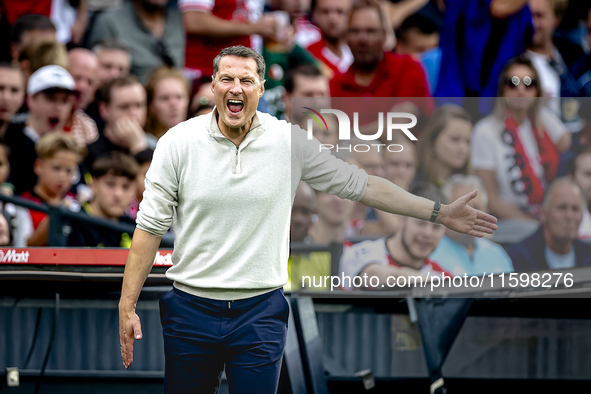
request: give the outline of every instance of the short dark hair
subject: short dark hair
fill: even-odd
[[[403,22],[396,31],[396,36],[398,40],[403,42],[407,42],[407,36],[409,31],[414,28],[418,29],[421,33],[426,35],[430,35],[437,32],[437,27],[434,21],[427,17],[420,14],[413,14],[404,20]]]
[[[100,157],[92,164],[91,175],[94,178],[99,178],[106,175],[111,175],[120,177],[122,176],[134,181],[139,171],[139,166],[134,158],[121,152],[113,151],[108,155]]]
[[[313,64],[309,63],[306,63],[295,68],[288,70],[285,76],[284,83],[284,87],[287,93],[292,93],[295,88],[295,82],[296,76],[301,76],[315,78],[323,76],[322,72]]]
[[[98,102],[102,102],[108,104],[110,104],[112,97],[112,89],[115,87],[131,86],[132,85],[138,84],[143,87],[137,78],[133,76],[129,76],[125,77],[120,77],[112,79],[108,81],[101,86],[97,92],[96,98]]]
[[[213,75],[214,79],[219,69],[219,65],[222,57],[227,56],[234,56],[244,58],[250,58],[254,59],[257,65],[257,72],[261,85],[264,82],[265,70],[266,67],[264,58],[258,53],[252,49],[241,45],[239,46],[235,46],[224,48],[215,58],[213,62],[214,72],[213,70]]]
[[[51,21],[48,17],[44,15],[32,14],[22,16],[15,21],[11,28],[10,35],[10,42],[16,42],[21,43],[22,38],[25,32],[33,30],[51,30],[56,31],[55,25]]]

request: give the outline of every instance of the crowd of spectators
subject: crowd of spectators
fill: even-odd
[[[143,182],[158,141],[169,129],[189,118],[211,112],[214,107],[211,83],[214,57],[226,46],[243,45],[255,48],[266,59],[265,92],[257,108],[308,129],[336,155],[404,188],[437,201],[450,202],[477,188],[481,194],[470,204],[499,218],[499,229],[492,239],[479,239],[446,231],[441,226],[388,214],[300,185],[293,205],[291,241],[306,244],[344,244],[340,270],[349,274],[404,275],[430,270],[454,275],[591,265],[588,241],[591,237],[591,112],[591,5],[565,0],[249,0],[28,0],[16,1],[0,0],[0,169],[0,192],[109,220],[133,224],[143,192]],[[326,115],[327,127],[311,122],[293,102],[303,97],[316,108],[337,107],[331,98],[359,98],[360,133],[375,134],[377,111],[411,112],[419,117],[416,143],[400,132],[388,141],[401,149],[340,152],[336,119]],[[48,216],[5,203],[0,221],[0,242],[16,246],[48,245]],[[129,246],[130,233],[112,231],[73,221],[69,244],[73,246]],[[329,275],[331,257],[325,253],[292,254],[289,264],[301,274]],[[371,98],[397,98],[385,107]],[[293,287],[301,285],[292,274]]]

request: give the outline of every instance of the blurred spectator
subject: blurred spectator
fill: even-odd
[[[39,15],[35,14],[25,15],[21,17],[12,25],[10,35],[10,49],[12,60],[14,63],[18,62],[19,55],[24,47],[38,40],[56,40],[56,28],[48,17],[44,15]]]
[[[151,164],[153,156],[154,151],[150,149],[147,149],[135,155],[135,160],[139,166],[136,178],[135,177],[136,189],[136,194],[134,198],[126,212],[126,215],[130,217],[134,220],[136,219],[138,210],[139,210],[139,205],[143,199],[143,195],[145,188],[145,177],[148,170]]]
[[[92,178],[91,188],[94,196],[91,202],[84,204],[82,212],[90,216],[131,224],[135,224],[134,220],[124,214],[136,194],[136,185],[135,181],[139,168],[134,159],[120,152],[113,152],[111,155],[99,158],[94,164],[91,172]],[[129,248],[131,245],[132,233],[114,231],[103,227],[90,225],[81,221],[72,220],[72,230],[68,242],[68,246],[105,247],[120,247]]]
[[[345,200],[328,193],[316,191],[317,211],[317,215],[318,221],[312,224],[308,233],[314,243],[321,244],[327,244],[332,242],[341,243],[345,243],[347,236],[349,236],[348,230],[350,230],[351,218],[354,206],[354,202],[349,200]]]
[[[591,53],[583,57],[574,63],[570,69],[568,79],[571,79],[571,82],[564,85],[563,95],[579,97],[591,97]],[[586,18],[586,22],[588,46],[591,47],[591,9],[590,7]]]
[[[591,147],[588,147],[577,155],[573,160],[572,167],[570,174],[581,188],[589,206],[583,212],[583,218],[578,231],[578,235],[579,239],[591,239],[591,204],[589,204],[591,201]]]
[[[509,257],[502,246],[494,243],[485,238],[478,238],[446,229],[445,235],[430,257],[439,263],[442,268],[456,276],[471,275],[480,275],[493,273],[512,272],[513,268]],[[480,179],[473,175],[462,175],[458,174],[452,176],[441,190],[446,202],[448,204],[476,189],[478,190],[478,195],[467,204],[472,207],[487,213],[487,196]]]
[[[323,71],[328,75],[330,79],[337,74],[346,72],[353,62],[353,56],[350,49],[346,43],[347,20],[352,3],[352,0],[316,0],[313,12],[313,20],[320,30],[322,35],[319,40],[309,45],[306,49],[322,62],[325,67]],[[330,73],[326,72],[330,69]]]
[[[445,227],[441,224],[432,223],[418,219],[402,216],[400,230],[393,236],[372,241],[366,241],[353,245],[345,250],[340,260],[340,272],[352,279],[356,276],[375,276],[380,279],[376,287],[361,288],[367,290],[387,289],[387,277],[393,277],[417,275],[425,275],[429,272],[438,276],[442,273],[448,276],[453,276],[428,257],[435,250],[445,232]],[[416,195],[434,200],[442,200],[440,194],[432,187],[426,187],[419,189],[415,189],[411,192]],[[346,281],[342,286],[346,289],[352,289],[351,285]]]
[[[521,56],[508,63],[501,74],[498,96],[493,113],[475,124],[472,142],[472,163],[476,174],[482,179],[489,198],[489,206],[491,213],[500,219],[535,219],[543,200],[545,187],[555,178],[561,152],[565,152],[569,148],[571,135],[553,112],[543,105],[539,77],[528,58]]]
[[[297,45],[304,48],[317,41],[321,38],[321,31],[307,19],[307,15],[310,11],[311,5],[311,0],[279,0],[280,9],[288,15],[289,19],[289,23],[294,29],[295,35],[294,40]]]
[[[182,71],[163,67],[154,70],[150,75],[146,88],[147,98],[147,108],[148,108],[145,131],[147,135],[148,148],[155,149],[157,141],[171,128],[175,126],[179,123],[186,120],[188,108],[190,91],[189,83],[183,75]]]
[[[179,0],[178,5],[181,11],[185,30],[187,34],[186,39],[185,66],[191,78],[196,79],[213,75],[213,60],[221,50],[226,47],[240,45],[251,47],[251,35],[259,35],[265,37],[274,37],[277,33],[277,20],[271,16],[264,16],[257,21],[252,19],[246,6],[246,2],[242,1],[226,0]]]
[[[353,214],[353,219],[363,221],[363,225],[359,228],[359,234],[366,235],[392,235],[399,229],[399,216],[369,207],[357,202]],[[385,178],[385,165],[381,150],[371,146],[369,150],[365,151],[361,149],[353,148],[351,153],[354,161],[370,175]],[[357,146],[356,141],[352,141],[352,146]]]
[[[124,77],[111,80],[100,87],[100,96],[99,109],[101,117],[105,120],[105,128],[97,141],[88,146],[88,154],[85,164],[86,169],[91,169],[94,163],[99,157],[108,155],[113,151],[120,151],[127,154],[135,155],[147,149],[147,142],[146,135],[143,129],[146,118],[146,93],[144,88],[135,77]]]
[[[89,38],[89,43],[93,46],[99,40],[115,39],[126,43],[130,52],[132,61],[130,73],[136,76],[145,83],[152,69],[163,65],[179,68],[183,66],[185,41],[184,32],[180,14],[177,9],[168,7],[169,0],[134,0],[124,2],[120,9],[115,9],[104,13],[98,17]]]
[[[21,197],[35,202],[53,205],[64,205],[74,208],[76,204],[74,195],[66,195],[72,185],[72,181],[76,173],[78,164],[82,161],[83,154],[75,138],[58,131],[46,135],[39,140],[36,145],[36,151],[38,158],[34,161],[35,171],[38,178],[33,190],[24,192]],[[30,209],[29,213],[30,225],[23,225],[23,229],[30,229],[27,233],[22,235],[26,240],[27,246],[47,246],[49,223],[49,217],[44,213]]]
[[[131,55],[128,51],[128,48],[115,39],[110,39],[106,40],[100,40],[93,46],[92,50],[96,54],[99,65],[97,76],[98,78],[97,89],[94,100],[87,107],[85,111],[95,122],[98,130],[102,131],[105,125],[104,121],[100,115],[98,105],[100,91],[98,89],[101,86],[111,79],[122,77],[128,77],[131,65]]]
[[[553,42],[554,32],[559,25],[562,13],[566,7],[567,0],[529,0],[529,5],[533,18],[534,32],[532,40],[532,44],[526,53],[526,55],[532,62],[535,67],[540,79],[543,96],[551,98],[548,102],[549,107],[560,117],[560,100],[556,99],[561,97],[561,77],[569,71],[560,53]]]
[[[428,50],[438,47],[439,43],[439,35],[436,24],[428,18],[420,14],[414,14],[405,19],[404,21],[396,31],[397,45],[395,49],[397,53],[402,54],[419,55]]]
[[[37,181],[33,167],[37,156],[35,149],[35,145],[40,138],[53,131],[62,131],[72,108],[71,96],[75,88],[75,82],[69,73],[60,66],[50,65],[41,68],[30,76],[27,86],[27,102],[29,110],[29,115],[26,123],[10,124],[6,130],[5,141],[11,152],[11,179],[17,194],[32,190]]]
[[[96,54],[99,66],[97,75],[98,79],[98,86],[100,86],[111,79],[121,77],[127,77],[130,71],[132,58],[128,48],[115,39],[108,39],[110,40],[99,41],[92,47],[92,51]]]
[[[455,174],[467,174],[471,172],[470,159],[470,143],[473,125],[469,113],[461,107],[449,104],[439,108],[427,119],[418,142],[417,147],[419,162],[416,182],[425,181],[437,187],[443,186],[449,177]]]
[[[51,20],[58,27],[57,32],[57,39],[64,44],[70,42],[74,44],[79,44],[82,39],[88,23],[88,0],[81,0],[76,2],[72,2],[68,0],[22,0],[14,1],[4,0],[1,5],[2,7],[2,12],[6,14],[6,18],[9,24],[18,23],[18,19],[25,17],[38,17],[42,16],[48,20]],[[76,3],[76,8],[71,6]]]
[[[18,110],[22,105],[24,101],[25,91],[25,83],[23,75],[19,68],[8,63],[0,63],[0,140],[3,140],[12,117],[16,114]]]
[[[302,276],[319,277],[321,278],[331,273],[331,256],[329,252],[312,252],[303,254],[295,253],[290,253],[290,257],[288,261],[288,271],[289,279],[283,290],[296,290],[302,288]],[[296,192],[292,209],[290,233],[290,241],[310,243],[312,239],[308,235],[308,231],[312,223],[312,216],[316,211],[316,195],[314,190],[304,182],[301,182]],[[316,286],[313,290],[326,290],[325,286]]]
[[[302,126],[303,116],[301,107],[292,114],[292,97],[301,98],[329,97],[329,84],[327,79],[314,64],[304,64],[287,72],[284,82],[285,92],[283,97],[284,109],[282,118],[298,125]],[[300,101],[307,106],[316,108],[315,101],[310,99]],[[329,104],[327,99],[325,104]]]
[[[214,101],[214,96],[211,87],[211,77],[203,77],[200,79],[193,82],[193,93],[189,107],[189,113],[188,118],[190,118],[211,112],[215,104]]]
[[[502,69],[509,60],[525,51],[529,45],[533,29],[531,12],[526,5],[527,0],[489,0],[485,1],[458,0],[446,2],[446,13],[440,43],[442,52],[441,67],[435,97],[496,97],[498,79]]]
[[[98,63],[95,53],[81,47],[70,50],[68,58],[69,62],[68,66],[68,70],[74,79],[76,85],[75,90],[76,94],[71,113],[65,127],[65,131],[70,132],[75,136],[81,147],[85,147],[98,139],[98,131],[96,123],[84,112],[88,105],[93,101],[98,83],[97,75],[98,71]]]
[[[550,185],[545,197],[542,211],[540,216],[541,222],[540,228],[531,236],[519,243],[511,245],[506,249],[512,260],[515,271],[523,271],[557,269],[564,269],[591,265],[591,245],[577,239],[577,232],[582,220],[583,212],[587,207],[586,200],[580,187],[571,178],[559,178]]]
[[[385,178],[402,188],[408,191],[412,182],[415,177],[418,164],[418,160],[416,146],[407,138],[399,134],[394,134],[390,144],[397,144],[401,146],[400,148],[393,147],[391,151],[383,148],[382,153],[384,161]],[[396,150],[401,149],[400,152]]]
[[[335,76],[331,81],[330,89],[331,97],[429,97],[429,92],[424,73],[420,65],[409,56],[386,52],[382,49],[386,39],[386,28],[382,11],[378,3],[367,0],[359,4],[354,5],[349,16],[347,39],[348,44],[354,56],[354,62],[346,73]]]
[[[66,48],[64,45],[55,40],[37,40],[23,47],[18,58],[18,63],[27,81],[30,75],[42,67],[49,65],[57,65],[63,68],[68,68],[68,58]]]

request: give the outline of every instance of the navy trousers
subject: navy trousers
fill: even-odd
[[[160,313],[164,339],[165,361],[165,394],[183,394],[196,393],[213,394],[218,383],[218,376],[225,367],[230,394],[275,394],[278,384],[282,357],[285,345],[289,312],[289,306],[281,288],[252,298],[233,301],[220,301],[195,296],[174,288],[160,299]]]

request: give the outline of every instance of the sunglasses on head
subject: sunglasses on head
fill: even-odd
[[[537,80],[533,79],[529,76],[526,76],[522,78],[522,79],[517,76],[513,75],[515,76],[505,78],[504,82],[505,86],[509,87],[510,88],[516,88],[522,83],[527,88],[533,88],[538,86],[538,84]]]

